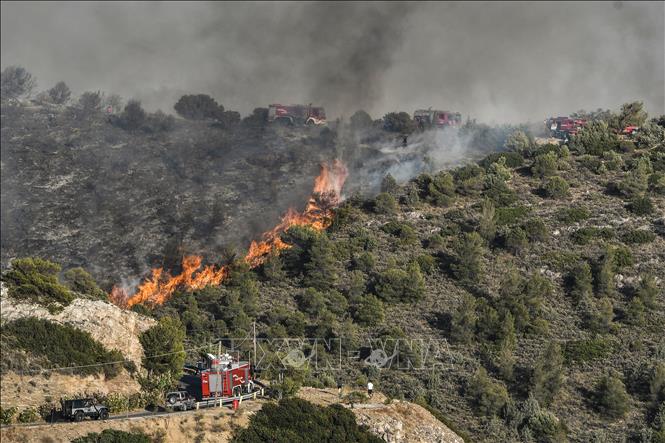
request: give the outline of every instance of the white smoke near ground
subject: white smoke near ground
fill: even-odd
[[[363,159],[352,159],[352,169],[351,178],[347,186],[347,193],[357,192],[364,195],[371,195],[379,192],[381,182],[387,175],[391,175],[399,184],[403,184],[422,173],[429,173],[441,170],[446,170],[472,161],[477,158],[473,153],[477,151],[473,144],[473,132],[463,132],[455,128],[437,128],[409,135],[404,144],[404,136],[398,135],[391,141],[381,141],[361,146]]]

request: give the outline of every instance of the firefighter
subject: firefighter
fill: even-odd
[[[367,385],[368,397],[371,398],[372,398],[373,392],[373,384],[370,380]]]
[[[343,385],[341,380],[338,380],[337,385],[338,391],[338,395],[340,399],[342,397],[342,393]]]

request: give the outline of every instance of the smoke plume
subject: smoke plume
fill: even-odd
[[[37,76],[40,88],[47,88],[64,79],[75,92],[99,89],[141,99],[147,108],[172,112],[173,103],[184,93],[209,93],[223,104],[244,114],[272,102],[316,103],[328,107],[330,116],[349,115],[361,107],[377,118],[387,112],[430,107],[456,110],[484,121],[515,122],[599,107],[615,109],[628,100],[644,100],[650,114],[665,113],[664,56],[664,4],[660,2],[594,2],[563,4],[558,2],[364,3],[246,3],[164,2],[124,3],[64,2],[52,3],[2,2],[2,65],[21,64]]]

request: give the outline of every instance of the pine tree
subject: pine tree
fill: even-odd
[[[553,341],[546,349],[537,361],[533,372],[531,385],[532,385],[531,391],[536,399],[542,404],[549,405],[560,388],[563,381],[563,366],[564,360],[560,345]]]
[[[477,319],[476,308],[476,299],[469,294],[464,294],[461,303],[453,314],[451,322],[451,334],[454,340],[463,343],[469,343],[473,339],[475,331]]]
[[[338,261],[333,252],[333,244],[324,233],[312,245],[310,249],[310,261],[305,265],[306,273],[304,284],[308,286],[321,290],[325,290],[330,288],[336,284],[339,278],[340,266]]]
[[[592,285],[593,279],[590,265],[585,260],[576,266],[571,273],[572,286],[571,295],[576,303],[578,303],[583,299],[591,295],[593,291],[593,287]]]
[[[457,247],[457,263],[452,265],[452,269],[457,279],[463,282],[479,282],[483,269],[482,259],[483,247],[483,241],[478,233],[477,232],[467,233]]]
[[[611,418],[618,418],[624,416],[630,408],[630,398],[623,383],[618,377],[611,375],[604,375],[597,384],[595,392],[595,403],[598,410],[604,415]]]
[[[478,231],[479,233],[486,241],[491,242],[493,241],[496,234],[495,212],[495,208],[494,203],[490,200],[484,199],[481,205],[481,214]]]

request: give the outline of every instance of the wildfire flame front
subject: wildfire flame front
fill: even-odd
[[[308,226],[321,232],[332,224],[333,209],[341,202],[341,192],[349,171],[342,161],[335,160],[331,163],[322,163],[320,173],[315,179],[313,192],[304,211],[300,213],[290,207],[279,224],[271,230],[264,233],[259,241],[252,241],[248,253],[244,259],[252,269],[264,263],[269,255],[290,247],[291,246],[281,240],[281,234],[293,226]],[[207,265],[201,268],[203,260],[201,256],[192,255],[183,257],[181,274],[172,276],[162,268],[153,268],[150,276],[141,283],[134,294],[130,296],[120,286],[114,286],[110,295],[110,300],[117,305],[128,307],[138,304],[159,305],[168,300],[177,289],[194,290],[213,285],[219,285],[228,277],[229,271],[228,266]]]

